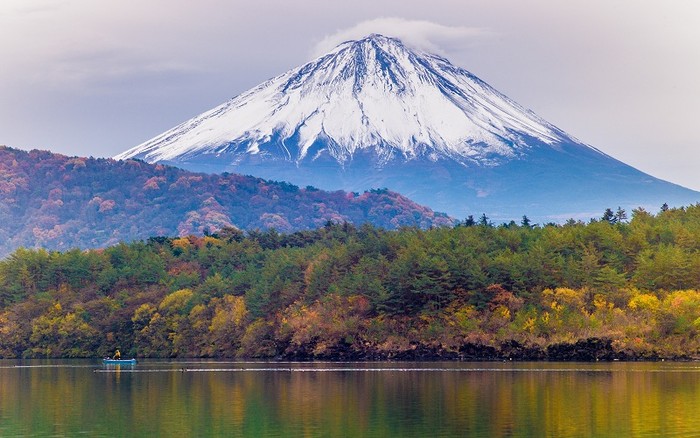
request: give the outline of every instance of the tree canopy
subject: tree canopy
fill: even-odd
[[[637,208],[628,220],[620,213],[586,223],[570,221],[563,225],[537,225],[526,221],[495,226],[485,217],[467,225],[429,229],[408,226],[392,232],[370,225],[328,222],[318,229],[284,233],[273,230],[244,232],[230,227],[201,236],[157,237],[129,244],[118,244],[105,249],[56,251],[19,249],[0,262],[0,357],[100,357],[119,347],[124,355],[162,357],[407,358],[428,351],[436,357],[461,358],[477,347],[487,357],[528,350],[535,356],[564,351],[562,346],[600,338],[613,353],[636,357],[696,357],[700,348],[700,205],[677,209],[665,209],[656,214]]]

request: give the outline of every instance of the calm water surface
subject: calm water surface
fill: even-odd
[[[558,363],[265,363],[188,361],[168,362],[144,360],[134,367],[103,366],[97,361],[0,361],[0,437],[142,436],[147,437],[268,436],[395,437],[454,436],[485,437],[529,436],[536,437],[621,436],[700,436],[700,364],[691,363],[608,363],[584,364]]]

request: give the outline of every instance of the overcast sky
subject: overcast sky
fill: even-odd
[[[0,144],[25,149],[46,149],[69,155],[109,157],[132,147],[268,79],[306,62],[341,41],[375,32],[407,39],[412,44],[439,53],[578,139],[655,176],[700,190],[700,143],[697,136],[700,114],[700,0],[356,0],[345,2],[322,0],[200,0],[192,3],[167,0],[0,0]]]

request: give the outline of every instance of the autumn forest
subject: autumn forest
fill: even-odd
[[[273,230],[244,232],[228,227],[201,237],[160,237],[101,249],[58,252],[20,248],[0,262],[0,358],[93,357],[107,355],[119,347],[124,355],[143,357],[182,357],[324,359],[494,359],[585,360],[694,358],[700,351],[700,205],[651,213],[639,208],[630,213],[608,210],[599,218],[586,223],[572,220],[562,225],[536,225],[524,217],[521,223],[494,225],[487,218],[463,220],[455,226],[425,229],[406,227],[392,232],[368,225],[329,222],[317,229],[282,234]]]

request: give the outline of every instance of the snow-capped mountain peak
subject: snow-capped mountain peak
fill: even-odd
[[[150,162],[186,160],[196,155],[230,156],[230,164],[254,155],[299,163],[328,155],[342,165],[360,151],[372,152],[380,165],[393,159],[410,160],[421,156],[433,160],[446,157],[465,163],[486,165],[515,157],[528,147],[528,139],[536,139],[546,145],[571,140],[561,131],[509,99],[464,69],[455,66],[442,57],[409,48],[397,39],[373,33],[363,39],[344,42],[327,54],[272,79],[234,98],[229,101],[115,157],[119,159],[140,158]]]
[[[344,42],[325,55],[274,78],[116,157],[167,163],[192,170],[210,172],[234,172],[330,190],[361,191],[376,188],[389,188],[437,210],[459,217],[485,212],[494,220],[520,219],[524,214],[537,221],[561,221],[571,217],[588,219],[610,207],[620,206],[629,210],[641,206],[652,209],[663,203],[689,204],[698,200],[698,193],[655,179],[575,139],[509,99],[472,74],[439,56],[410,48],[397,39],[374,34],[362,39]]]

